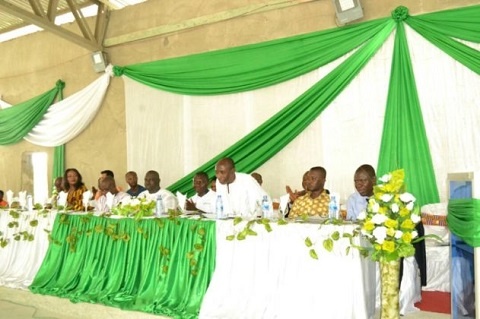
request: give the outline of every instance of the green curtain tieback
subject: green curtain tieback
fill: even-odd
[[[408,12],[408,8],[407,8],[404,6],[398,6],[391,14],[392,18],[397,22],[403,21],[407,19],[409,15]]]

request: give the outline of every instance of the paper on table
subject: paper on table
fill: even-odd
[[[107,192],[105,196],[106,196],[106,204],[110,210],[112,208],[115,195],[111,194],[113,193]]]
[[[20,191],[19,194],[19,202],[21,207],[24,208],[26,207],[26,198],[27,192],[25,191]]]
[[[58,194],[57,205],[59,206],[63,206],[65,207],[66,205],[68,193],[62,191]]]
[[[187,198],[186,195],[183,194],[178,191],[177,190],[176,195],[179,204],[180,210],[181,208],[182,213],[185,213],[185,206]]]
[[[86,208],[88,206],[89,202],[92,197],[92,192],[89,190],[86,191],[82,194],[83,198],[83,204]]]
[[[9,205],[12,205],[13,199],[13,191],[9,190],[5,192],[6,198],[7,201]]]
[[[288,206],[289,200],[290,202],[289,194],[285,194],[285,195],[280,196],[280,203],[279,208],[284,215],[286,214],[287,204]]]

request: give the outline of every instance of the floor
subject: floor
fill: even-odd
[[[75,304],[66,299],[49,296],[39,295],[23,290],[0,287],[0,319],[95,319],[99,318],[106,319],[161,319],[166,317],[138,312],[126,311],[111,307],[108,307],[96,304],[80,303]],[[403,316],[404,319],[445,319],[450,318],[450,315],[425,312],[420,311]]]

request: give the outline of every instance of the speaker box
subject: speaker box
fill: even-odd
[[[108,61],[106,53],[99,51],[95,52],[93,52],[91,56],[92,58],[92,64],[95,72],[104,72],[108,64]]]
[[[336,21],[338,25],[344,25],[352,21],[360,19],[363,17],[363,10],[360,3],[360,0],[333,0],[334,5],[336,13]]]

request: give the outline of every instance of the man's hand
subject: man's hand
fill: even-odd
[[[190,199],[187,199],[185,203],[185,209],[188,210],[192,211],[197,210],[195,203]]]

